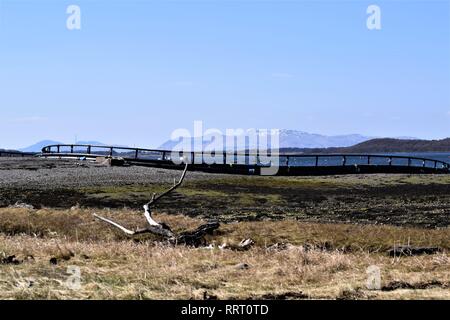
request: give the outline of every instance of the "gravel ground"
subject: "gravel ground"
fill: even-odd
[[[112,167],[102,166],[91,162],[85,161],[40,159],[41,158],[0,158],[0,188],[35,188],[40,190],[51,189],[58,189],[88,187],[113,186],[142,185],[165,183],[173,182],[173,178],[179,178],[180,173],[178,171],[140,166],[118,167]],[[189,172],[185,181],[205,180],[220,177],[226,177],[226,175],[214,175],[206,173],[196,172]]]
[[[450,175],[388,175],[384,174],[313,177],[265,177],[189,172],[182,187],[160,201],[155,209],[163,212],[233,221],[294,218],[298,220],[318,222],[337,222],[371,224],[387,224],[403,226],[415,226],[427,228],[446,227],[450,226]],[[84,161],[39,159],[35,158],[0,158],[0,207],[6,207],[21,202],[32,205],[36,208],[70,208],[75,205],[88,208],[131,208],[140,210],[153,192],[160,193],[181,176],[179,171],[137,166],[121,167],[108,167]]]

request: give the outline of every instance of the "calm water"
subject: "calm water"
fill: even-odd
[[[430,159],[430,161],[425,161],[425,164],[422,160],[410,159],[410,165],[415,166],[421,166],[434,167],[434,160],[450,163],[450,153],[433,153],[400,153],[372,154],[370,160],[370,164],[375,165],[389,165],[390,160],[392,165],[407,166],[408,164],[408,158],[395,158],[389,159],[389,156],[396,156],[415,157],[419,158]],[[343,165],[343,158],[340,156],[321,156],[318,160],[318,166],[336,166]],[[289,166],[314,166],[316,161],[316,157],[300,157],[298,158],[289,158]],[[367,156],[362,157],[358,156],[347,155],[345,165],[367,165],[369,160]],[[280,159],[280,165],[286,164],[286,159],[282,157]],[[438,164],[438,168],[443,165]]]
[[[430,159],[430,161],[417,160],[413,159],[408,163],[408,159],[392,158],[391,163],[393,165],[407,166],[409,164],[413,166],[419,166],[434,167],[434,160],[450,163],[450,152],[423,152],[421,153],[398,153],[372,154],[370,160],[370,164],[375,165],[388,165],[390,160],[388,156],[405,156]],[[155,160],[162,160],[162,153],[157,151],[147,151],[141,150],[137,152],[119,148],[114,148],[113,155],[128,158],[133,158],[137,155],[138,159]],[[292,166],[316,166],[316,157],[312,156],[294,157],[290,156],[289,160],[285,157],[279,157],[279,166],[287,165]],[[319,157],[318,166],[338,166],[344,164],[342,156],[328,156],[324,155]],[[347,155],[345,165],[368,165],[368,160],[367,156],[362,157]],[[247,164],[254,164],[257,162],[255,156],[246,157],[240,156],[236,159],[234,159],[234,163]],[[210,164],[214,162],[214,159],[204,157],[200,154],[195,155],[195,163],[201,163],[204,161]],[[109,154],[109,148],[91,148],[92,154]],[[87,153],[86,147],[76,147],[74,153]],[[217,154],[215,158],[216,163],[224,163],[224,159],[222,155]],[[59,151],[70,153],[71,151],[69,147],[65,147]],[[165,160],[171,160],[170,153],[165,155]],[[268,162],[261,158],[261,163]],[[234,157],[228,156],[228,161]],[[191,160],[190,155],[188,152],[188,159]],[[438,167],[442,166],[440,163]]]
[[[429,159],[431,161],[425,161],[412,159],[409,165],[418,166],[434,167],[435,165],[434,160],[450,163],[450,153],[391,153],[387,154],[373,154],[370,159],[370,164],[375,165],[389,165],[389,155],[396,156],[405,156]],[[285,157],[281,156],[279,159],[279,165],[282,166],[286,165],[293,166],[315,166],[316,162],[316,156],[290,157],[289,160]],[[340,156],[319,156],[318,166],[338,166],[343,165],[343,158]],[[203,157],[199,154],[195,156],[195,163],[199,164],[204,161],[211,165],[215,161],[220,164],[224,163],[224,158],[222,155],[218,155],[214,158]],[[364,165],[368,164],[368,160],[367,156],[362,157],[347,155],[345,165]],[[234,159],[234,163],[245,164],[255,164],[257,160],[255,156],[245,157],[240,156]],[[145,153],[143,152],[138,155],[139,159],[158,160],[162,159],[160,153]],[[408,159],[396,158],[392,158],[391,164],[394,165],[408,166]],[[170,154],[166,155],[166,160],[171,160]],[[262,157],[261,161],[262,163],[266,162]],[[228,161],[234,158],[229,156]],[[438,163],[438,167],[442,167],[442,165]],[[190,159],[190,154],[188,154],[188,158]],[[132,155],[123,155],[127,157]]]
[[[370,158],[370,164],[373,165],[388,165],[407,166],[418,166],[435,167],[435,160],[450,163],[450,153],[391,153],[389,154],[372,154]],[[290,157],[289,158],[281,156],[279,159],[279,165],[283,166],[287,165],[292,166],[316,166],[316,156]],[[342,156],[328,156],[324,155],[319,157],[317,165],[322,166],[339,166],[344,164]],[[345,161],[345,165],[367,165],[369,162],[368,156],[357,156],[347,155]],[[248,157],[239,157],[233,161],[236,163],[238,158],[240,164],[255,164],[257,160],[255,156]],[[390,159],[390,156],[414,157],[419,158],[430,159],[425,161],[419,159],[395,158]],[[216,163],[224,163],[224,158],[220,154],[215,157]],[[202,156],[198,154],[195,158],[195,163],[202,163]],[[213,163],[213,159],[204,157],[203,160],[209,163]],[[261,157],[261,162],[264,163],[268,161]],[[442,167],[442,164],[437,164],[438,168]],[[228,161],[234,157],[228,156]]]
[[[389,165],[389,161],[391,161],[391,165],[406,166],[419,166],[434,167],[435,163],[434,160],[450,163],[450,153],[392,153],[388,154],[375,154],[371,155],[370,160],[370,165]],[[289,158],[281,156],[279,159],[279,165],[282,166],[286,165],[293,166],[316,166],[316,156],[290,157]],[[327,156],[326,155],[318,157],[318,166],[339,166],[344,164],[342,156]],[[369,162],[368,156],[357,156],[347,155],[345,161],[345,165],[367,165]],[[246,158],[242,157],[238,157],[241,163],[250,164],[256,163],[256,157],[251,156]],[[389,156],[397,156],[412,157],[428,159],[425,162],[419,159],[395,158],[390,159]],[[217,155],[216,160],[219,164],[224,162],[223,157]],[[200,155],[196,157],[196,163],[201,163],[201,157]],[[265,160],[261,158],[261,162],[265,163]],[[442,167],[442,164],[438,164],[437,167]],[[206,157],[204,160],[208,160]]]
[[[393,153],[393,155],[410,156],[416,157],[425,158],[442,161],[445,162],[450,163],[450,152],[444,153],[428,152],[425,152],[421,153]]]

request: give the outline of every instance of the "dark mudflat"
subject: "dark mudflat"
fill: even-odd
[[[157,205],[159,211],[197,216],[218,218],[224,221],[295,218],[304,221],[361,223],[368,224],[387,224],[403,226],[415,226],[427,228],[448,227],[450,222],[450,175],[432,175],[378,174],[311,177],[271,177],[245,176],[189,172],[184,185],[172,195]],[[124,207],[139,208],[150,198],[152,193],[161,191],[171,184],[180,175],[178,171],[136,166],[124,167],[104,167],[85,162],[70,160],[20,159],[0,159],[0,207],[6,207],[20,201],[38,207],[69,208],[77,204],[83,207],[104,208],[119,208]]]

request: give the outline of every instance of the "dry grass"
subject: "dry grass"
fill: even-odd
[[[223,225],[214,237],[215,242],[238,242],[243,238],[253,238],[257,245],[249,251],[239,252],[228,250],[174,247],[157,244],[151,238],[134,241],[93,219],[89,210],[58,211],[49,210],[0,209],[0,252],[5,257],[15,254],[21,264],[0,264],[0,298],[9,299],[202,299],[204,291],[221,299],[239,299],[273,297],[287,293],[302,293],[305,298],[386,299],[437,298],[450,299],[450,255],[446,253],[415,257],[389,258],[384,251],[395,242],[405,243],[409,239],[412,244],[440,246],[447,251],[450,247],[450,232],[448,228],[439,230],[406,229],[397,227],[302,223],[294,221],[278,221],[246,222]],[[423,288],[418,290],[404,289],[389,291],[372,291],[366,289],[366,268],[372,265],[380,267],[384,287],[395,281]],[[120,210],[101,212],[130,226],[142,225],[144,221],[141,213]],[[180,230],[196,227],[201,221],[181,216],[157,215],[157,218]],[[71,290],[65,285],[68,265],[79,266],[83,284],[79,290]],[[288,242],[295,245],[285,250],[268,250],[267,246],[277,242]],[[56,266],[49,262],[54,256],[58,259]]]
[[[396,244],[409,244],[419,246],[438,246],[444,249],[450,249],[450,228],[434,229],[405,228],[383,225],[367,225],[345,224],[307,223],[289,219],[278,221],[254,221],[223,224],[212,240],[218,243],[237,240],[250,237],[254,239],[259,247],[264,247],[283,242],[298,245],[308,244],[313,246],[346,251],[353,251],[374,252],[387,250]],[[50,209],[34,210],[5,208],[0,210],[0,232],[7,235],[17,235],[24,234],[40,237],[55,237],[69,240],[90,241],[115,241],[128,239],[122,233],[101,223],[92,216],[93,210],[78,209],[74,210],[58,210]],[[145,226],[145,219],[142,212],[129,210],[96,210],[98,214],[111,218],[131,228]],[[155,214],[155,218],[166,223],[178,231],[189,229],[193,229],[204,221],[179,215]]]
[[[4,265],[0,267],[0,297],[6,299],[179,299],[201,299],[205,291],[222,299],[255,298],[270,294],[275,295],[290,292],[302,293],[309,298],[450,298],[449,291],[439,287],[425,290],[397,290],[390,292],[365,290],[366,268],[371,265],[378,265],[382,269],[383,284],[397,279],[411,284],[436,281],[449,284],[450,278],[449,271],[450,263],[449,255],[439,255],[410,258],[392,259],[385,256],[360,253],[343,253],[338,251],[306,250],[299,247],[274,253],[258,247],[246,252],[225,251],[160,246],[149,243],[136,243],[132,241],[112,242],[83,242],[59,241],[61,249],[73,251],[75,255],[71,260],[50,265],[49,258],[60,255],[61,251],[55,241],[24,236],[7,237],[1,236],[1,251],[11,254],[15,252],[20,260],[32,254],[35,260],[28,260],[19,265]],[[65,285],[67,265],[74,265],[80,267],[82,278],[81,290],[70,290]],[[248,269],[236,267],[241,263],[248,264]]]

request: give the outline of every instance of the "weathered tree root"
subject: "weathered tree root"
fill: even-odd
[[[178,182],[166,191],[159,195],[153,194],[151,199],[148,203],[144,205],[144,215],[148,223],[147,227],[134,230],[130,230],[119,224],[111,220],[98,215],[94,213],[94,217],[117,228],[126,234],[132,236],[149,233],[158,236],[163,240],[175,245],[180,245],[197,246],[205,245],[205,236],[208,234],[212,234],[213,231],[219,228],[220,224],[217,222],[209,222],[192,231],[187,231],[179,233],[178,234],[173,232],[170,227],[163,223],[156,222],[152,217],[150,209],[157,201],[171,192],[180,186],[184,180],[188,167],[187,163],[183,172]]]
[[[176,244],[184,244],[190,246],[194,246],[196,247],[206,245],[205,236],[208,234],[212,234],[214,230],[218,229],[221,225],[217,222],[209,222],[209,223],[199,226],[196,230],[192,231],[183,232],[176,236],[173,240],[168,240]]]

